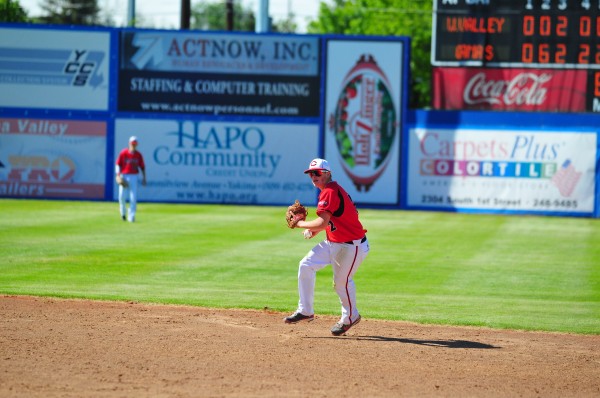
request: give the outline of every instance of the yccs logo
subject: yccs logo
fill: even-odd
[[[88,84],[93,87],[96,87],[102,83],[103,77],[101,74],[95,73],[103,60],[104,54],[96,51],[78,50],[73,50],[69,59],[66,63],[62,72],[71,78],[71,85],[76,86],[84,86]]]
[[[379,67],[372,55],[362,55],[354,66],[345,77],[342,83],[334,114],[330,116],[329,128],[335,136],[336,143],[344,170],[360,192],[363,188],[367,192],[384,171],[389,161],[389,156],[396,135],[399,122],[388,79]]]
[[[6,54],[2,54],[3,60],[8,61],[2,67],[2,76],[9,82],[19,84],[62,86],[75,86],[79,87],[88,86],[98,88],[105,80],[100,70],[105,56],[105,52],[76,49],[69,50],[38,48],[36,49],[5,49]]]

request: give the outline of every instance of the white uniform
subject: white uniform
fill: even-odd
[[[299,299],[298,310],[305,315],[314,314],[314,293],[316,278],[316,272],[330,264],[332,264],[334,288],[340,299],[342,310],[340,322],[346,324],[351,324],[358,318],[359,314],[356,302],[356,289],[353,277],[369,251],[369,241],[365,239],[362,243],[358,240],[352,244],[344,243],[336,243],[325,240],[316,245],[299,263],[298,280]]]
[[[128,221],[133,222],[135,218],[137,207],[138,183],[139,178],[137,174],[122,174],[121,176],[128,184],[128,189],[119,184],[119,190],[118,194],[120,210],[120,214],[124,217],[127,216]],[[127,213],[126,205],[127,199],[127,193],[129,193],[129,212]]]

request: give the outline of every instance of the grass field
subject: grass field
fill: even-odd
[[[136,224],[121,221],[116,203],[94,202],[14,200],[0,200],[0,294],[30,295],[183,304],[209,307],[268,308],[284,312],[294,311],[297,300],[296,281],[297,263],[316,241],[303,239],[300,230],[290,230],[284,225],[284,208],[210,205],[139,204]],[[600,334],[600,221],[591,219],[509,216],[375,210],[362,209],[360,217],[368,230],[371,252],[356,275],[359,309],[364,317],[441,324]],[[317,314],[339,314],[339,303],[331,284],[331,270],[327,267],[317,275],[316,300]]]

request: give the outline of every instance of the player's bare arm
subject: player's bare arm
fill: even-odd
[[[318,217],[313,220],[307,221],[299,221],[296,226],[299,228],[309,229],[311,232],[316,233],[326,229],[329,223],[331,217],[331,213],[325,211],[318,215]]]

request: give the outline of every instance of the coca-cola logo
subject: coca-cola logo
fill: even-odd
[[[517,75],[510,80],[486,80],[486,74],[482,72],[475,75],[471,78],[465,87],[463,98],[466,104],[473,105],[488,103],[486,104],[511,106],[518,105],[537,106],[541,105],[546,101],[548,90],[544,85],[552,79],[552,75],[548,73],[543,73],[539,75],[529,72],[524,72]]]

